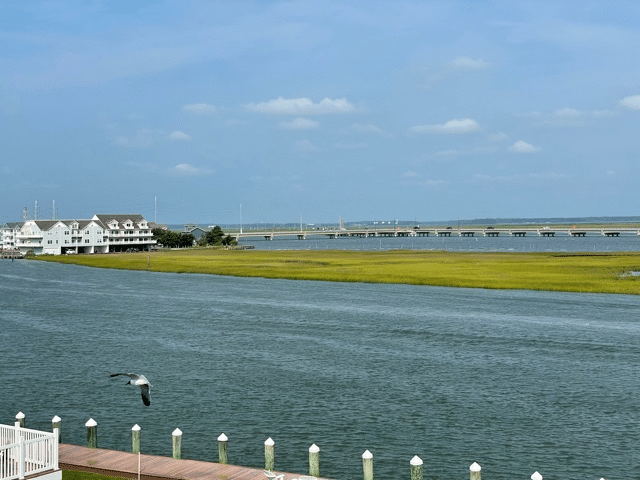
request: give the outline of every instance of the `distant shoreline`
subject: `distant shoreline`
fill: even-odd
[[[392,227],[411,227],[418,225],[426,228],[435,227],[457,226],[482,228],[490,226],[497,227],[502,226],[506,228],[519,227],[541,227],[549,226],[553,228],[569,228],[575,224],[584,227],[605,227],[618,226],[628,228],[640,228],[640,216],[606,216],[602,217],[568,217],[564,218],[556,217],[546,218],[542,217],[524,218],[493,218],[455,219],[439,221],[413,220],[367,220],[355,221],[331,222],[302,223],[298,222],[264,222],[232,223],[222,223],[218,225],[227,233],[236,233],[241,230],[262,229],[301,230],[319,228],[334,228],[338,225],[348,228],[360,228],[368,226]],[[214,225],[210,223],[167,223],[167,227],[173,230],[182,230],[185,225],[191,225],[208,228]]]
[[[92,267],[175,273],[190,273],[277,279],[399,284],[469,288],[503,289],[640,295],[640,252],[578,253],[463,252],[394,250],[390,251],[296,250],[281,250],[277,251],[255,250],[188,249],[179,251],[163,251],[120,254],[57,256],[38,256],[35,260],[81,265]]]

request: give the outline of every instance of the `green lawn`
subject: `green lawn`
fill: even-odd
[[[116,477],[93,473],[81,471],[69,470],[62,470],[62,480],[121,480],[125,477]]]
[[[38,256],[37,260],[84,265],[93,267],[183,273],[215,274],[219,275],[346,282],[388,283],[458,287],[628,294],[640,295],[640,277],[631,276],[629,272],[640,271],[640,253],[574,254],[542,253],[488,253],[425,251],[373,251],[369,252],[292,250],[286,251],[187,249],[189,250],[144,253],[60,256]]]

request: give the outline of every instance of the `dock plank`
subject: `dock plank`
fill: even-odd
[[[140,454],[140,480],[171,480],[175,479],[188,480],[266,480],[263,469],[259,469],[186,459],[177,460],[169,457]],[[138,455],[132,453],[102,449],[94,449],[86,447],[68,444],[59,444],[59,465],[62,470],[83,470],[113,476],[131,478],[138,478]],[[305,474],[296,474],[287,472],[275,471],[277,475],[284,474],[284,480],[293,480]]]

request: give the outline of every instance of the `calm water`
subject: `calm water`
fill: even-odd
[[[366,238],[344,237],[333,239],[323,236],[310,236],[305,240],[298,240],[294,237],[278,237],[270,241],[259,238],[243,238],[239,243],[253,245],[256,249],[269,250],[291,249],[348,250],[376,250],[405,249],[428,250],[477,251],[488,251],[543,252],[547,251],[562,252],[582,251],[586,252],[633,251],[640,251],[640,236],[627,234],[617,237],[605,237],[595,233],[584,237],[570,237],[564,233],[558,232],[555,237],[545,237],[534,235],[523,237],[512,237],[508,236],[492,237],[477,236],[473,237],[460,237],[454,233],[452,237],[370,237]]]
[[[63,418],[63,442],[85,444],[85,422],[91,417],[98,421],[99,447],[130,450],[132,425],[142,426],[142,452],[170,456],[172,430],[182,429],[184,457],[216,461],[218,434],[228,435],[230,463],[263,467],[264,440],[271,436],[276,443],[276,469],[305,473],[312,442],[321,448],[321,475],[342,479],[362,478],[361,455],[368,448],[374,455],[376,478],[409,478],[409,460],[416,454],[425,461],[425,478],[468,478],[468,466],[477,460],[487,479],[529,478],[536,469],[547,479],[639,479],[640,349],[639,297],[632,296],[593,295],[286,281],[102,270],[26,261],[0,261],[0,423],[13,423],[16,412],[23,411],[31,428],[50,429],[53,415]],[[153,383],[151,407],[143,407],[138,390],[107,374],[124,371],[145,373]]]

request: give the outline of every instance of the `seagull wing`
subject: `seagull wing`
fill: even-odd
[[[141,394],[142,400],[145,406],[149,406],[150,404],[150,389],[148,384],[142,384],[144,385],[140,385],[141,390]]]
[[[138,375],[133,373],[113,373],[115,374],[110,374],[110,377],[121,376],[127,376],[134,380],[138,378]]]

